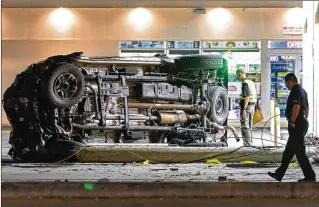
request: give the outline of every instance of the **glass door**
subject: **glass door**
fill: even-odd
[[[280,111],[280,115],[283,119],[285,116],[285,111],[288,97],[290,92],[286,86],[285,85],[284,77],[289,73],[295,73],[298,79],[299,79],[299,65],[300,61],[297,59],[301,56],[293,55],[272,55],[271,54],[270,59],[271,79],[270,98],[275,101],[275,105],[279,107]]]

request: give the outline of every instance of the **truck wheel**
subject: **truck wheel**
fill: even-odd
[[[213,86],[208,88],[208,98],[210,101],[210,110],[208,114],[209,119],[213,122],[215,122],[220,125],[222,125],[228,117],[228,115],[229,105],[227,92],[225,88],[220,86]]]
[[[197,68],[195,69],[201,68],[205,68],[218,69],[223,67],[223,59],[221,55],[185,55],[187,56],[182,56],[175,59],[175,63],[183,68]]]
[[[51,71],[48,71],[45,75],[42,85],[42,90],[43,97],[48,104],[53,107],[66,108],[70,107],[76,103],[81,97],[84,86],[84,77],[80,70],[74,65],[67,63],[60,65]]]
[[[185,55],[187,56],[182,56],[177,58],[174,60],[175,64],[171,69],[169,73],[173,74],[177,74],[180,76],[191,77],[198,76],[199,71],[201,70],[206,73],[210,73],[215,72],[215,71],[224,67],[223,59],[221,55]]]

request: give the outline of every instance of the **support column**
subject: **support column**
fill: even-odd
[[[268,41],[266,40],[262,40],[261,43],[261,110],[264,117],[264,120],[262,121],[266,122],[270,117],[270,109],[269,105],[270,101],[270,94],[271,78],[270,80],[271,73],[270,68],[268,62]]]
[[[307,21],[307,25],[305,34],[303,36],[303,85],[308,94],[309,107],[310,107],[308,119],[309,121],[309,128],[308,133],[316,133],[317,129],[317,123],[315,123],[317,119],[317,113],[316,108],[318,104],[317,100],[317,91],[316,87],[318,87],[318,76],[319,75],[315,76],[314,59],[314,19],[317,6],[319,2],[309,1],[303,1],[303,9],[304,9]]]
[[[319,76],[319,1],[315,1],[314,4],[315,23],[314,28],[314,81],[314,108],[314,135],[318,137],[319,137],[319,80],[318,82]]]

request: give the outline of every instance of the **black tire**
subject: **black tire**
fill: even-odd
[[[82,94],[85,82],[83,74],[81,72],[74,64],[65,63],[58,66],[52,70],[47,71],[44,76],[42,83],[42,95],[44,99],[46,104],[48,104],[53,107],[63,108],[67,108],[75,104],[80,98]],[[63,80],[67,79],[67,81]]]
[[[175,64],[172,68],[170,72],[172,74],[182,74],[182,76],[184,76],[189,75],[193,77],[198,75],[199,70],[203,70],[206,72],[213,72],[224,67],[223,59],[221,55],[189,55],[185,56],[182,56],[175,59]]]
[[[223,67],[223,59],[221,55],[185,55],[187,56],[182,56],[175,59],[175,63],[179,66],[183,67],[184,68],[207,68],[218,69]]]
[[[228,117],[229,111],[229,106],[227,90],[223,87],[219,86],[212,86],[208,88],[208,98],[210,101],[210,110],[208,114],[208,117],[211,121],[216,123],[222,126]]]

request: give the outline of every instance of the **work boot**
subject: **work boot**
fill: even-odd
[[[299,179],[298,182],[316,182],[316,178],[308,179],[310,178],[305,178],[303,179]]]
[[[268,175],[278,181],[281,182],[282,178],[279,177],[276,173],[268,172]]]

